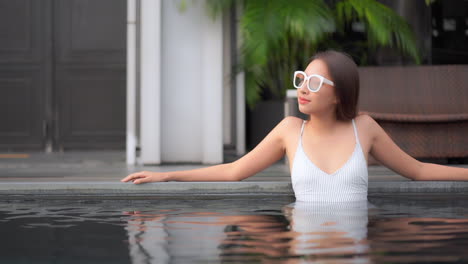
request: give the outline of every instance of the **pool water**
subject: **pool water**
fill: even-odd
[[[468,196],[389,196],[385,197],[370,197],[367,202],[326,204],[312,203],[296,203],[292,197],[201,199],[172,199],[166,198],[142,200],[53,200],[49,199],[5,200],[0,201],[0,263],[214,263],[461,263],[468,262]]]

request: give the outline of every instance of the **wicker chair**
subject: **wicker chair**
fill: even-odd
[[[362,113],[367,113],[377,121],[395,142],[400,147],[410,155],[416,158],[444,159],[449,158],[468,158],[468,65],[444,65],[440,66],[359,67],[361,90],[359,108]]]

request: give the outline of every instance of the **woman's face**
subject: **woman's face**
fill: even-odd
[[[329,111],[335,111],[336,105],[338,102],[335,92],[335,88],[329,84],[323,83],[322,86],[318,92],[311,92],[307,87],[307,82],[304,82],[301,88],[297,89],[297,94],[299,106],[299,110],[303,113],[309,115],[314,114],[325,113]],[[322,76],[329,80],[334,81],[329,74],[327,66],[323,61],[319,59],[315,59],[308,65],[304,72],[309,76],[313,74],[317,74]]]

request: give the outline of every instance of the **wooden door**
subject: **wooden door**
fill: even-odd
[[[47,148],[55,150],[92,149],[125,149],[125,64],[126,0],[0,0],[0,149],[17,150],[43,150]]]
[[[46,114],[48,99],[47,94],[50,83],[47,77],[51,74],[50,67],[50,57],[47,40],[50,35],[49,16],[50,5],[49,1],[23,0],[0,0],[0,149],[5,150],[34,149],[44,149],[47,138],[47,118]]]
[[[54,5],[55,21],[55,47],[56,55],[54,59],[55,71],[55,82],[57,109],[57,129],[56,146],[60,149],[107,149],[124,148],[125,142],[125,58],[126,0],[57,0]]]

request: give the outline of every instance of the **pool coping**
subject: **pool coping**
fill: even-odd
[[[0,196],[4,197],[13,196],[49,196],[72,197],[76,196],[85,197],[141,197],[139,198],[188,196],[192,197],[219,196],[294,196],[291,182],[279,181],[210,182],[172,182],[150,183],[138,185],[111,181],[96,181],[94,182],[0,182]],[[449,194],[468,195],[468,182],[462,181],[404,181],[400,182],[384,181],[369,182],[368,189],[368,195],[435,194]]]

